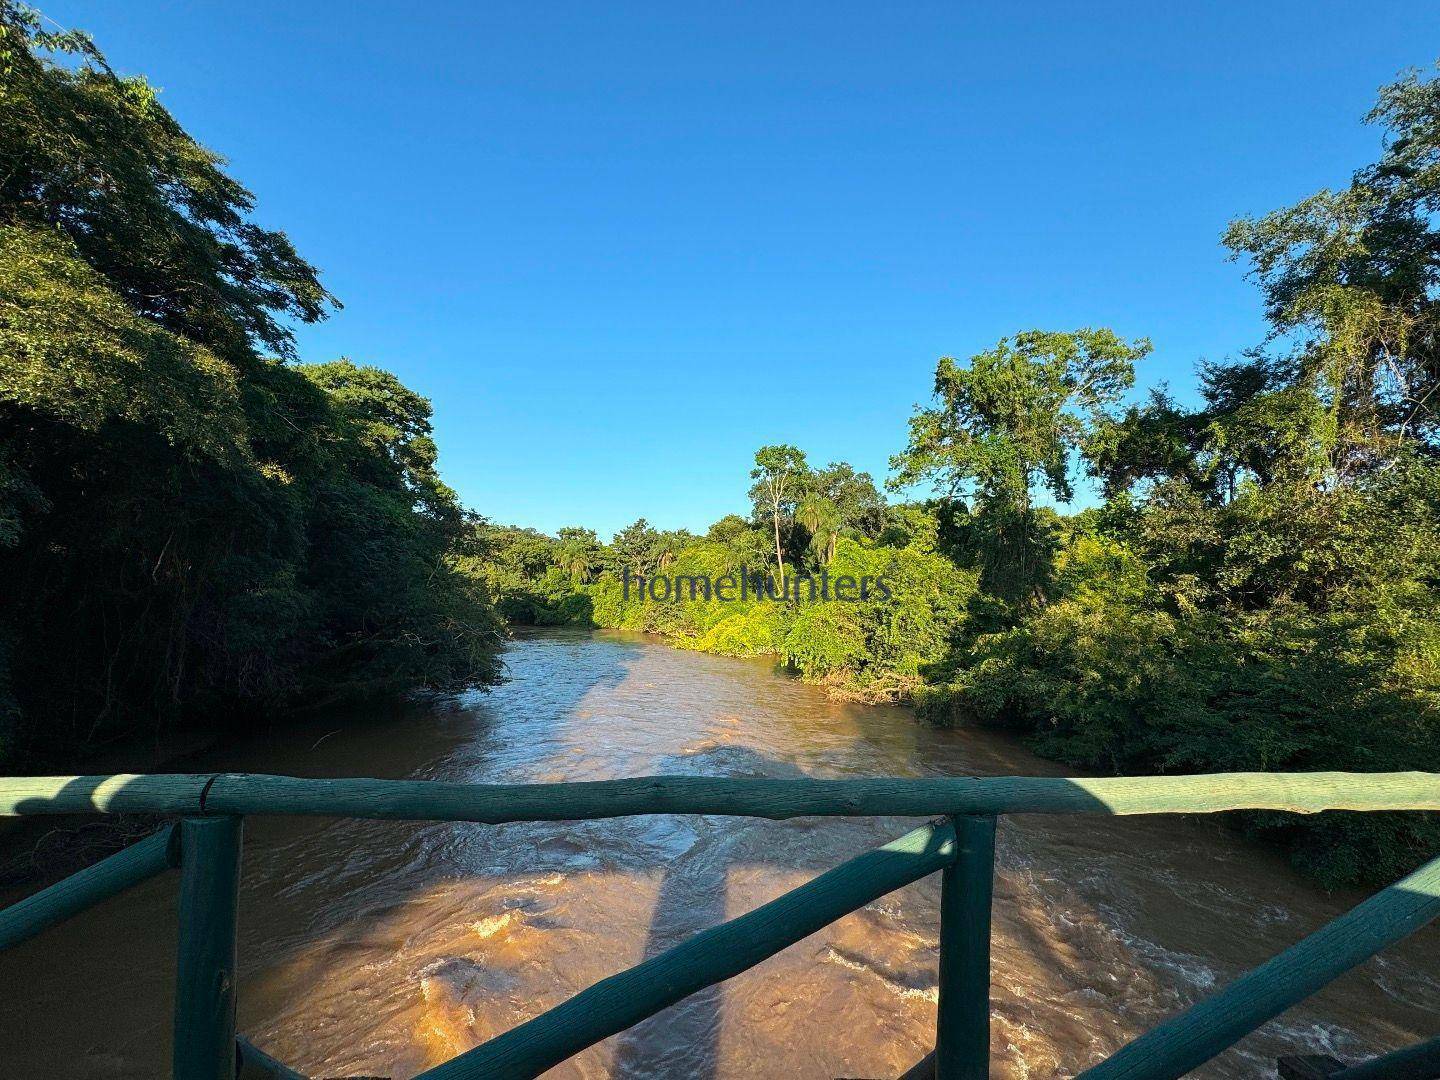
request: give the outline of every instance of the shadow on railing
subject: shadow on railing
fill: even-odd
[[[368,779],[324,780],[239,774],[0,778],[0,815],[133,812],[172,814],[181,818],[150,837],[0,912],[0,949],[7,948],[169,868],[181,873],[173,1075],[181,1080],[234,1080],[237,1075],[305,1080],[235,1035],[236,913],[243,815],[276,814],[493,823],[590,819],[658,813],[731,815],[778,819],[805,816],[939,817],[735,919],[717,924],[583,991],[549,1011],[421,1075],[432,1080],[530,1078],[687,997],[728,979],[891,891],[938,871],[942,874],[936,1050],[905,1074],[908,1079],[981,1080],[989,1076],[989,953],[996,817],[1004,813],[1195,814],[1242,809],[1395,811],[1440,809],[1440,775],[1311,773],[1081,779],[1016,777],[848,780],[657,777],[564,784],[493,785]],[[1194,1069],[1353,967],[1440,915],[1440,861],[1436,858],[1198,1004],[1150,1030],[1080,1076],[1080,1080],[1173,1080]],[[1411,1080],[1438,1075],[1439,1039],[1349,1067],[1321,1058],[1286,1060],[1287,1075],[1345,1080]]]

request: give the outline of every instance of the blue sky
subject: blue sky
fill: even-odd
[[[882,477],[941,354],[965,356],[1018,329],[1107,325],[1157,346],[1140,379],[1190,392],[1196,360],[1233,355],[1264,335],[1256,293],[1217,243],[1226,222],[1340,183],[1376,153],[1379,133],[1360,124],[1379,84],[1440,54],[1440,6],[1419,3],[1127,4],[718,4],[117,2],[46,1],[40,8],[60,24],[91,30],[118,70],[147,74],[175,115],[258,195],[258,220],[287,230],[346,308],[298,337],[305,360],[347,356],[387,368],[433,400],[442,471],[468,505],[497,520],[545,528],[584,523],[606,534],[636,518],[695,529],[744,506],[751,455],[762,443],[793,442],[819,463],[843,458]]]

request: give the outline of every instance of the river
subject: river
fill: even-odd
[[[767,821],[663,816],[571,824],[422,824],[275,818],[247,820],[241,904],[239,1030],[307,1075],[409,1077],[560,1002],[585,986],[770,898],[914,825],[904,819]],[[521,635],[507,650],[508,682],[450,702],[312,723],[235,740],[182,767],[332,776],[354,775],[496,782],[586,780],[657,773],[756,777],[1059,774],[1063,771],[996,733],[929,730],[903,709],[840,704],[761,663],[682,652],[636,635],[559,631]],[[1316,891],[1272,853],[1237,838],[1214,819],[1016,816],[1000,822],[994,919],[993,1076],[1018,1079],[1071,1076],[1161,1019],[1310,932],[1359,898]],[[938,882],[934,877],[877,901],[721,987],[699,994],[554,1070],[555,1077],[896,1077],[933,1043]],[[153,1077],[166,1075],[176,926],[174,877],[161,877],[0,957],[0,1070],[6,1077]],[[1345,977],[1196,1075],[1231,1078],[1272,1076],[1275,1056],[1307,1049],[1349,1057],[1435,1035],[1440,1014],[1440,934],[1432,927]]]

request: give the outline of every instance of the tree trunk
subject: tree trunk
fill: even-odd
[[[779,510],[780,502],[778,494],[772,494],[772,522],[774,531],[775,545],[777,560],[777,586],[783,590],[784,585],[783,561],[779,525]]]

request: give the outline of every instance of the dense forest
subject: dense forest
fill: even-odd
[[[343,360],[307,365],[296,354],[294,327],[322,319],[337,303],[284,234],[254,223],[252,196],[170,116],[143,78],[118,77],[83,34],[45,31],[28,8],[0,3],[0,578],[0,762],[35,768],[144,733],[278,717],[356,699],[484,685],[496,680],[505,622],[636,628],[715,654],[769,656],[841,698],[910,703],[931,724],[985,724],[1021,731],[1043,753],[1090,770],[1125,772],[1435,768],[1440,752],[1440,82],[1412,75],[1384,88],[1369,118],[1384,134],[1379,155],[1344,187],[1229,226],[1223,242],[1261,290],[1272,332],[1244,356],[1198,368],[1198,395],[1134,392],[1151,345],[1104,328],[1017,332],[967,360],[940,359],[930,401],[897,429],[888,487],[842,461],[821,466],[789,444],[758,449],[749,501],[699,534],[636,522],[606,542],[580,526],[549,536],[468,514],[439,476],[428,403],[384,371]],[[1434,815],[1268,815],[1247,818],[1324,881],[1390,880],[1440,843]],[[886,588],[848,599],[652,596],[626,587],[626,575],[717,578],[741,572],[883,580]]]
[[[454,495],[437,476],[429,404],[385,372],[342,361],[313,365],[296,363],[291,326],[323,318],[334,301],[284,235],[252,222],[252,196],[177,124],[142,78],[118,78],[83,34],[43,32],[37,15],[5,1],[0,7],[0,422],[0,760],[13,764],[65,760],[81,749],[183,723],[212,725],[377,694],[467,686],[495,679],[501,626],[479,582],[455,569],[473,535]]]
[[[908,442],[892,461],[891,490],[931,492],[923,501],[887,503],[870,477],[842,462],[816,469],[795,446],[766,446],[756,454],[750,505],[699,535],[659,530],[640,519],[605,544],[583,527],[556,536],[479,524],[470,569],[484,579],[511,620],[636,628],[659,633],[686,647],[732,655],[770,655],[843,697],[912,701],[931,723],[995,725],[1025,733],[1042,753],[1091,770],[1126,772],[1434,769],[1440,760],[1440,237],[1440,82],[1412,75],[1384,88],[1368,119],[1384,132],[1382,152],[1344,187],[1229,226],[1222,241],[1261,291],[1272,332],[1243,357],[1198,368],[1199,401],[1186,406],[1161,387],[1136,403],[1131,392],[1151,345],[1102,329],[1018,332],[966,361],[939,360],[931,402],[910,417]],[[1327,882],[1391,879],[1440,844],[1435,815],[1254,815],[1247,826],[1284,841],[1298,863]],[[624,573],[719,576],[760,565],[770,572],[884,575],[890,591],[858,602],[682,597],[659,601],[621,587]],[[1100,493],[1093,506],[1063,514],[1081,478]]]

